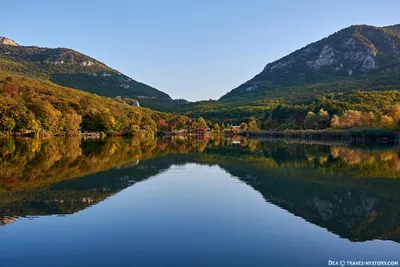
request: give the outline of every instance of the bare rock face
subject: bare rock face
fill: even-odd
[[[307,61],[306,64],[310,67],[314,69],[318,69],[325,66],[330,66],[334,64],[337,60],[337,58],[335,58],[335,52],[333,48],[328,45],[325,45],[322,49],[317,58],[314,60]]]
[[[0,44],[7,45],[15,46],[19,46],[16,42],[8,38],[0,36]]]
[[[133,100],[131,104],[131,106],[138,107],[140,107],[139,101],[135,100]]]

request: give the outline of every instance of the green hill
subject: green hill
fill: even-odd
[[[118,96],[135,98],[149,102],[167,101],[171,99],[169,95],[145,84],[138,82],[97,60],[73,50],[65,48],[45,48],[33,46],[22,46],[9,39],[4,37],[0,37],[0,71],[20,75],[27,75],[34,78],[48,79],[57,84],[64,86],[83,90],[92,93],[105,96],[114,97]]]
[[[110,98],[58,85],[46,80],[21,76],[4,75],[2,70],[0,74],[0,134],[6,134],[17,133],[33,135],[48,135],[61,134],[72,135],[77,134],[79,129],[91,131],[102,132],[113,135],[130,135],[140,137],[149,137],[160,131],[163,126],[173,122],[176,127],[183,127],[192,123],[189,118],[150,110],[150,109],[133,106],[128,104],[136,102],[128,98]]]

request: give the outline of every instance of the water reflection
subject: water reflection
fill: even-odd
[[[21,216],[33,217],[56,214],[72,214],[100,202],[128,187],[148,179],[172,166],[193,163],[205,165],[217,165],[261,193],[265,200],[336,234],[353,241],[363,241],[377,239],[400,241],[400,179],[400,149],[385,147],[366,148],[360,147],[350,147],[339,144],[322,144],[295,142],[291,141],[229,140],[218,138],[207,140],[179,139],[163,139],[140,142],[131,139],[113,138],[100,141],[82,141],[78,139],[61,139],[53,138],[48,140],[14,139],[0,141],[0,225],[12,224]]]

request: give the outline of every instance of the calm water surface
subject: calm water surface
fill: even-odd
[[[141,142],[123,139],[111,139],[100,141],[83,141],[76,139],[26,140],[0,140],[0,266],[228,266],[328,266],[328,260],[371,260],[400,261],[400,149],[391,147],[358,147],[349,145],[304,143],[290,141],[224,140],[184,140],[178,139]]]

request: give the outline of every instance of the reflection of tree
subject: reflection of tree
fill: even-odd
[[[280,166],[313,166],[322,172],[352,173],[356,177],[389,177],[394,178],[400,176],[400,161],[398,149],[386,150],[365,150],[336,145],[331,146],[304,144],[289,144],[282,142],[263,142],[255,140],[240,140],[240,145],[234,145],[231,141],[218,137],[210,141],[182,138],[139,141],[132,139],[113,138],[102,141],[89,141],[83,142],[78,138],[71,138],[67,139],[55,138],[45,140],[33,139],[10,139],[0,141],[0,192],[6,190],[15,190],[49,184],[56,182],[106,170],[115,167],[128,165],[132,162],[148,158],[176,153],[205,152],[217,151],[223,154],[233,153],[241,156],[236,160],[245,160],[258,162],[274,160]]]
[[[350,149],[346,147],[341,147],[337,148],[332,148],[336,151],[333,152],[333,154],[345,162],[349,165],[357,165],[361,163],[361,156],[362,152],[360,150]]]
[[[380,238],[400,241],[400,217],[398,213],[400,183],[394,179],[354,179],[358,178],[400,178],[400,166],[399,149],[374,150],[334,145],[291,143],[281,141],[237,140],[228,140],[220,137],[210,140],[200,140],[178,137],[170,139],[148,140],[142,142],[132,139],[112,138],[99,141],[87,141],[83,142],[79,139],[66,139],[56,138],[44,140],[30,139],[0,140],[0,224],[11,223],[17,216],[30,215],[70,214],[99,202],[131,185],[151,177],[175,164],[184,164],[190,162],[212,165],[216,164],[260,192],[266,200],[292,213],[353,241],[360,241]]]
[[[10,139],[0,141],[0,150],[1,154],[0,163],[0,191],[17,190],[46,185],[56,182],[106,170],[111,168],[128,165],[136,161],[157,156],[173,153],[187,153],[191,151],[203,151],[207,145],[207,141],[199,141],[195,140],[185,141],[174,140],[170,141],[166,140],[148,140],[144,142],[140,142],[130,139],[117,138],[104,141],[89,141],[83,142],[78,138],[52,138],[47,140],[31,139]]]
[[[340,146],[331,146],[331,153],[332,157],[340,162],[345,162],[345,166],[349,167],[354,166],[353,171],[354,174],[359,177],[385,177],[396,178],[400,177],[400,163],[399,150],[397,149],[379,151],[375,150],[368,150],[354,149],[346,147]]]

